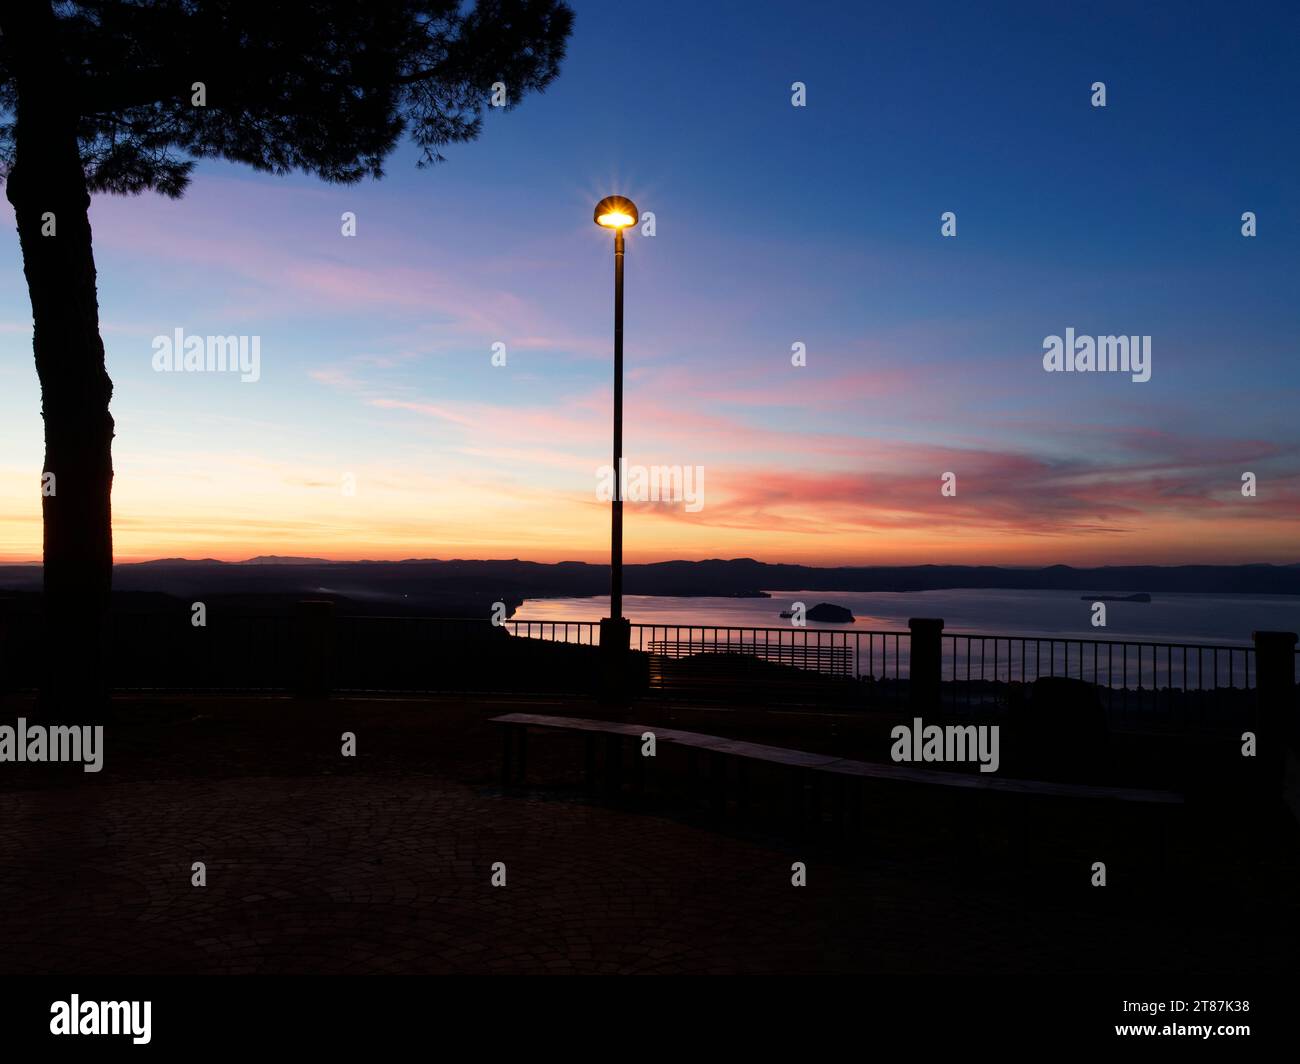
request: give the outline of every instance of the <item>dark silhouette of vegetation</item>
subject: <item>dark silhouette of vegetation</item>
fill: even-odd
[[[182,195],[199,158],[223,158],[277,174],[298,170],[343,183],[382,176],[384,160],[405,136],[421,148],[421,166],[438,162],[443,146],[476,138],[495,83],[504,85],[504,107],[511,107],[556,77],[571,28],[572,12],[559,0],[481,0],[467,12],[457,0],[82,0],[6,0],[0,8],[0,168],[16,219],[34,321],[34,354],[41,385],[46,447],[43,479],[45,642],[49,655],[42,694],[45,705],[74,705],[83,713],[103,704],[106,609],[112,578],[112,384],[105,370],[88,208],[93,193]]]

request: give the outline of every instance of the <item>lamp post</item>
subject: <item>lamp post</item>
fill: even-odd
[[[614,389],[613,412],[613,471],[615,487],[611,517],[611,571],[610,616],[601,620],[601,648],[606,667],[603,696],[615,702],[623,696],[626,658],[630,645],[630,623],[622,617],[622,541],[623,519],[622,480],[623,319],[624,229],[636,223],[640,215],[631,200],[619,195],[603,198],[596,206],[593,217],[597,225],[614,231]]]

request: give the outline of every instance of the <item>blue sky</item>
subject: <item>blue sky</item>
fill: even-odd
[[[595,199],[619,191],[656,215],[656,235],[628,237],[628,458],[705,467],[709,500],[699,513],[648,503],[629,512],[629,559],[749,555],[815,563],[946,562],[1292,561],[1300,512],[1297,206],[1300,15],[1285,5],[1059,5],[578,4],[575,33],[558,82],[510,113],[488,112],[480,141],[448,149],[445,165],[417,172],[409,147],[391,158],[385,181],[344,188],[205,162],[184,201],[99,199],[93,207],[103,329],[119,427],[115,515],[119,558],[300,553],[334,557],[602,557],[608,516],[593,492],[595,466],[608,460],[610,238],[590,223]],[[0,247],[0,475],[0,558],[38,558],[41,427],[26,296],[11,215],[4,204]],[[261,336],[261,381],[152,372],[150,339],[180,327],[188,333]],[[1152,336],[1153,379],[1044,373],[1042,340],[1065,331]],[[1242,471],[1260,476],[1258,497],[1240,497]],[[957,472],[958,496],[940,496],[939,475]],[[341,212],[357,213],[358,236],[340,236]],[[1260,235],[1242,237],[1240,215],[1255,211]],[[940,237],[942,212],[956,212],[957,237]],[[807,107],[791,107],[792,82],[807,84]],[[1092,82],[1106,83],[1107,107],[1090,106]],[[789,365],[794,341],[807,344],[808,366]],[[488,361],[496,341],[508,345],[507,367]]]

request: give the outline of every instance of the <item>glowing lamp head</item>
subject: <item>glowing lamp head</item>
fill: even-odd
[[[603,227],[618,230],[634,225],[639,217],[637,208],[631,200],[620,196],[610,196],[601,200],[595,207],[594,216],[595,223]]]

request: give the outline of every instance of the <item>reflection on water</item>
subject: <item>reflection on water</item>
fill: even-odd
[[[1255,630],[1300,631],[1300,596],[1152,593],[1151,603],[1106,602],[1107,627],[1091,627],[1091,599],[1084,599],[1081,592],[964,589],[916,592],[777,592],[767,599],[708,597],[624,596],[624,615],[635,624],[792,628],[779,614],[800,600],[809,608],[823,601],[849,608],[857,619],[851,625],[807,623],[807,629],[843,631],[905,631],[910,617],[939,617],[945,620],[945,632],[1056,636],[1074,638],[1246,645]],[[595,621],[608,613],[608,597],[528,599],[513,616],[518,620]]]

